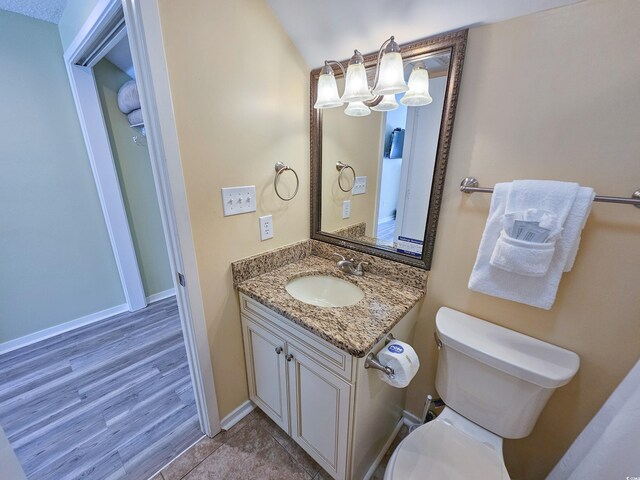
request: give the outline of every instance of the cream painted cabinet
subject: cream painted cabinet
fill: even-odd
[[[256,404],[266,413],[284,430],[288,430],[289,418],[287,394],[287,388],[285,352],[285,341],[274,333],[247,319],[244,323],[244,336],[247,367],[252,402]]]
[[[313,359],[315,352],[302,342],[298,343],[294,337],[277,333],[258,318],[251,318],[243,315],[245,354],[251,400],[259,407],[285,431],[328,472],[337,479],[345,479],[350,400],[352,385]]]
[[[349,417],[349,403],[352,385],[341,379],[317,363],[302,349],[292,344],[288,344],[288,373],[290,394],[291,429],[290,436],[301,446],[326,470],[340,479],[346,478],[347,448]]]
[[[242,294],[240,296],[245,353],[250,399],[285,431],[336,480],[360,480],[369,479],[401,425],[405,390],[395,389],[380,381],[374,371],[364,369],[364,358],[356,358],[290,321],[256,301]],[[415,308],[391,330],[396,338],[407,340],[415,322],[416,314]],[[375,352],[385,344],[381,343],[373,347]]]

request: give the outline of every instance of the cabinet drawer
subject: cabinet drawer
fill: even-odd
[[[241,313],[254,321],[262,324],[269,329],[276,329],[291,339],[299,348],[303,348],[306,354],[316,362],[349,382],[353,382],[353,357],[348,353],[343,351],[291,321],[278,314],[267,307],[243,294],[240,293]]]

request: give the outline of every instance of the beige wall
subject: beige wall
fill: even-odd
[[[307,238],[309,230],[309,178],[308,68],[263,0],[246,0],[231,2],[190,1],[187,9],[182,1],[160,0],[160,11],[173,101],[201,284],[220,413],[222,418],[248,398],[238,301],[232,285],[230,263],[234,260]],[[223,218],[220,187],[255,185],[258,199],[258,212]],[[273,191],[274,165],[279,159],[295,168],[302,182],[297,197],[288,203],[279,200]],[[275,238],[264,242],[259,239],[258,216],[272,213]]]
[[[640,187],[640,138],[638,134],[640,58],[636,51],[640,41],[640,3],[635,0],[592,1],[502,23],[471,29],[470,33],[432,269],[414,340],[424,366],[409,388],[408,408],[419,414],[424,396],[433,390],[436,356],[432,334],[435,314],[439,306],[446,305],[578,352],[582,363],[576,378],[553,395],[530,438],[505,442],[506,462],[513,479],[543,479],[637,359],[640,351],[640,285],[638,281],[638,242],[640,238],[640,211],[630,206],[595,204],[583,235],[579,254],[574,269],[563,277],[554,308],[546,311],[468,291],[467,284],[488,211],[491,196],[480,194],[466,197],[457,190],[462,177],[475,175],[483,186],[519,178],[570,180],[594,187],[598,193],[625,196]]]
[[[368,117],[352,117],[344,114],[344,107],[323,110],[323,127],[322,152],[323,158],[322,181],[322,231],[329,232],[362,222],[366,222],[366,234],[372,236],[377,220],[375,216],[377,200],[378,180],[382,152],[380,137],[382,130],[383,113],[373,111]],[[367,176],[367,193],[353,196],[351,192],[345,193],[337,186],[338,172],[335,167],[338,161],[351,165],[358,176]],[[349,219],[342,219],[342,209],[344,200],[351,200],[351,214]],[[353,177],[352,171],[346,171],[343,175],[342,186],[350,187]],[[338,89],[342,92],[342,81]]]

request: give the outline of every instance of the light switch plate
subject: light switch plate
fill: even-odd
[[[256,190],[255,186],[244,186],[240,187],[232,187],[222,188],[222,197],[224,213],[224,216],[229,216],[256,211]]]
[[[272,215],[267,215],[259,217],[260,233],[260,237],[262,241],[272,238],[274,234],[273,229],[273,224]]]
[[[366,185],[367,177],[365,176],[356,176],[354,184],[352,190],[352,194],[355,195],[360,195],[366,193]]]
[[[350,216],[351,202],[350,200],[345,200],[344,202],[343,200],[343,205],[342,218],[345,219],[349,218]]]

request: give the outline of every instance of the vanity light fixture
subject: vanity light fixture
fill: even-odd
[[[317,99],[314,105],[315,109],[334,108],[349,103],[344,113],[351,116],[365,116],[370,114],[370,110],[381,111],[391,111],[399,107],[394,95],[406,92],[400,102],[408,106],[420,106],[429,104],[432,100],[428,91],[428,73],[423,63],[414,66],[407,85],[404,79],[404,65],[399,47],[392,36],[380,46],[376,66],[375,76],[373,87],[369,87],[363,55],[356,49],[348,64],[346,72],[341,63],[331,60],[326,61],[318,79]],[[342,97],[339,96],[337,85],[332,65],[337,65],[342,72],[345,79],[345,87]]]
[[[390,94],[388,95],[384,95],[381,101],[376,105],[371,107],[372,110],[377,111],[388,111],[395,110],[399,106],[397,102],[394,94]]]
[[[409,90],[400,101],[403,105],[410,106],[422,106],[430,104],[432,102],[432,98],[429,93],[429,75],[427,70],[423,63],[421,62],[414,66],[409,79]]]
[[[366,116],[370,114],[371,110],[364,102],[360,101],[354,101],[350,102],[344,112],[346,115],[353,116]]]

